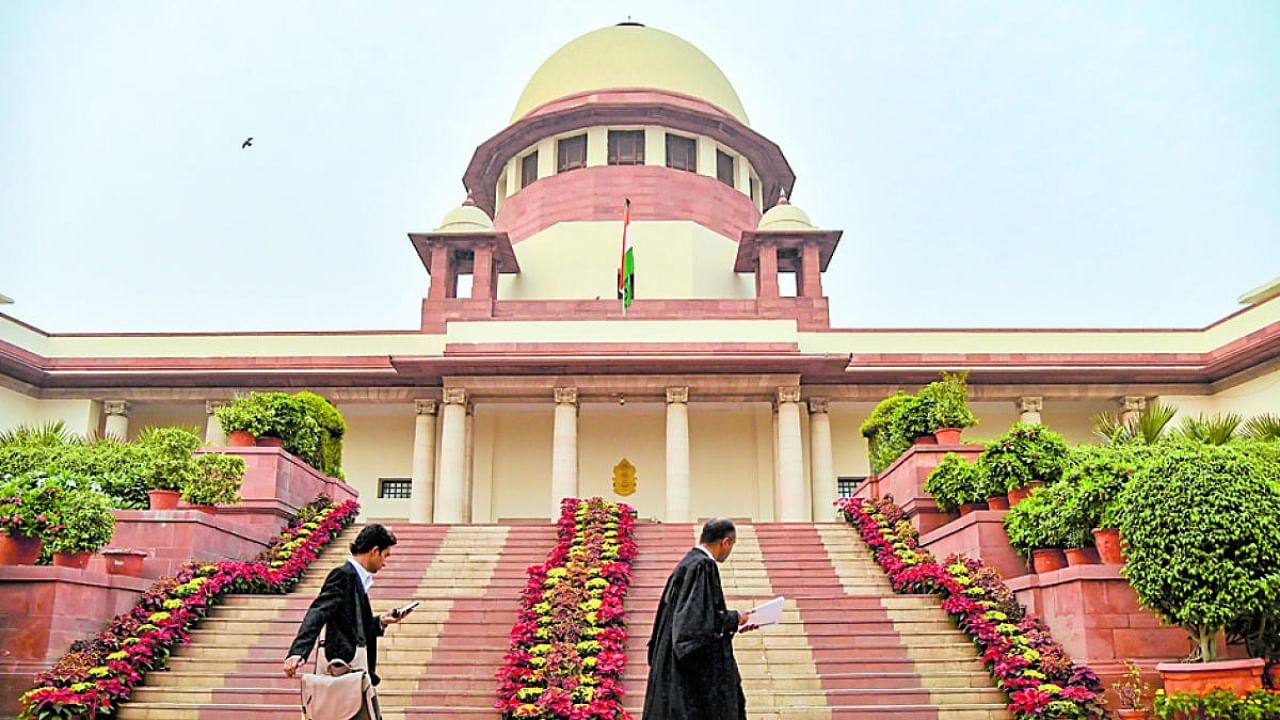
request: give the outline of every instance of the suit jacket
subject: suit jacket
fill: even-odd
[[[381,681],[376,672],[377,654],[377,638],[386,632],[379,620],[372,612],[370,602],[356,571],[349,562],[344,562],[329,573],[318,596],[313,600],[289,649],[288,655],[309,658],[321,630],[325,630],[324,646],[329,660],[340,659],[349,662],[354,658],[357,646],[366,646],[370,676],[374,686]],[[363,635],[357,622],[357,612],[362,617]]]

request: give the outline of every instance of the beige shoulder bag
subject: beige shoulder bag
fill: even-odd
[[[328,660],[322,641],[317,651],[316,673],[301,675],[301,703],[305,720],[377,720],[380,716],[376,695],[368,670],[367,648],[359,645],[350,664],[340,659]],[[362,613],[357,605],[357,629],[363,634]]]

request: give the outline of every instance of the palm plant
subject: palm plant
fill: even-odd
[[[1221,413],[1210,415],[1202,413],[1194,417],[1189,416],[1184,418],[1176,433],[1179,438],[1208,445],[1225,445],[1238,437],[1238,433],[1243,422],[1242,416],[1237,413]]]
[[[58,420],[35,425],[20,425],[10,430],[0,432],[0,447],[19,445],[34,447],[56,447],[81,444],[84,439],[67,429],[64,421]]]
[[[1243,427],[1243,434],[1249,439],[1261,441],[1280,441],[1280,414],[1267,413],[1251,418]]]
[[[1097,414],[1091,418],[1094,434],[1108,444],[1129,444],[1133,443],[1154,444],[1165,437],[1170,423],[1178,411],[1177,406],[1154,400],[1142,411],[1138,414],[1135,421],[1126,422],[1119,414],[1106,412]]]

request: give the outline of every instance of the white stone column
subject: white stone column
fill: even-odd
[[[1119,400],[1119,404],[1121,411],[1121,421],[1127,425],[1136,425],[1142,413],[1146,408],[1146,398],[1143,396],[1125,396]]]
[[[459,388],[444,388],[443,393],[443,408],[440,467],[433,521],[437,523],[463,523],[465,515],[464,505],[467,451],[466,446],[467,390]]]
[[[802,522],[811,520],[809,503],[806,496],[804,484],[800,410],[800,387],[778,387],[778,433],[778,454],[779,474],[778,478],[779,498],[778,519],[783,522]]]
[[[435,469],[436,421],[438,409],[438,401],[427,399],[414,400],[415,410],[415,427],[412,456],[410,522],[415,523],[428,523],[432,521],[435,502]]]
[[[206,447],[221,447],[226,446],[227,438],[215,413],[217,409],[228,405],[230,401],[222,400],[207,400],[206,405],[206,424],[204,442]]]
[[[467,523],[473,522],[474,487],[473,478],[474,474],[475,424],[475,405],[472,401],[466,405],[465,435],[465,456],[463,502],[463,521]]]
[[[828,522],[835,518],[834,503],[839,495],[835,476],[828,401],[824,398],[810,398],[809,403],[809,414],[811,467],[812,519],[816,522]]]
[[[129,418],[130,407],[128,402],[123,400],[108,400],[103,402],[103,412],[106,417],[105,422],[104,434],[122,441],[128,440]]]
[[[560,504],[565,497],[577,497],[579,493],[578,482],[579,459],[578,454],[578,397],[577,388],[554,388],[554,417],[552,447],[552,468],[550,517],[554,521],[560,517]]]
[[[1019,423],[1038,425],[1042,423],[1041,414],[1043,403],[1042,397],[1034,396],[1025,396],[1018,399],[1019,417]]]
[[[666,388],[666,518],[668,522],[690,522],[690,474],[688,408],[688,387]]]

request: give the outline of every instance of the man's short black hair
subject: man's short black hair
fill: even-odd
[[[709,544],[717,542],[731,535],[736,535],[736,528],[732,520],[722,517],[709,519],[704,525],[702,529],[699,542],[702,544]]]
[[[364,527],[350,545],[350,552],[354,555],[362,554],[374,549],[384,550],[397,544],[397,539],[393,533],[381,524],[373,523]]]

